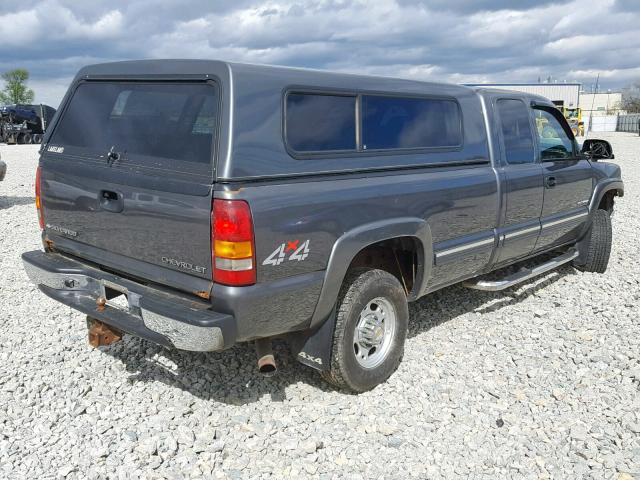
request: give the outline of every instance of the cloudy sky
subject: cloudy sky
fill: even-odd
[[[285,1],[223,0],[96,0],[88,2],[73,0],[21,0],[0,2],[0,71],[21,67],[30,70],[37,101],[57,106],[74,73],[84,64],[134,58],[204,58],[298,66],[399,77],[463,83],[498,82],[532,82],[551,76],[559,81],[580,81],[589,90],[599,72],[603,88],[618,89],[635,80],[640,80],[640,0],[582,0],[578,1],[514,0],[301,0]]]

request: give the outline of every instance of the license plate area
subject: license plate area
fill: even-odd
[[[127,288],[121,286],[105,280],[101,281],[102,296],[106,301],[106,305],[122,311],[129,312],[130,308],[129,297],[129,293]]]

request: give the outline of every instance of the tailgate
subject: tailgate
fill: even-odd
[[[161,273],[164,269],[203,279],[211,279],[211,234],[210,230],[213,159],[219,100],[218,89],[212,82],[141,82],[89,81],[80,83],[64,110],[41,156],[41,193],[46,233],[60,249],[69,250],[97,263],[178,288],[183,285],[170,285],[177,276]],[[134,269],[127,269],[127,258]]]

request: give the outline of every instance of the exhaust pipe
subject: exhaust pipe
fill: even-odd
[[[270,339],[259,339],[255,341],[255,347],[258,360],[258,370],[264,377],[270,377],[276,374],[277,369]]]

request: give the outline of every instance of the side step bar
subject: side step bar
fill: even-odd
[[[525,281],[533,277],[543,274],[575,259],[578,255],[578,251],[574,249],[570,249],[569,251],[533,268],[524,268],[513,274],[502,279],[493,281],[478,279],[472,279],[463,283],[464,287],[486,291],[499,291],[510,287]]]

